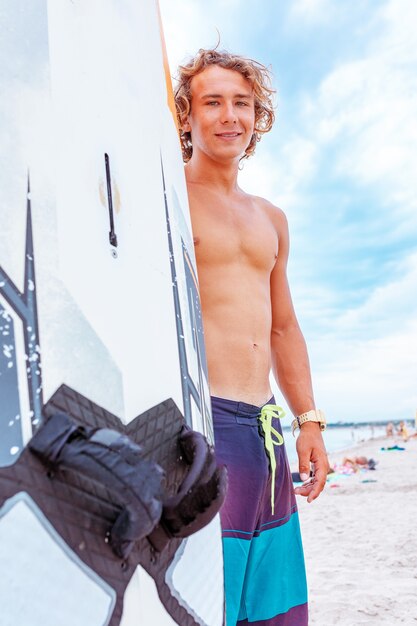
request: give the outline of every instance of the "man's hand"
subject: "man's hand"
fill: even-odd
[[[306,497],[309,503],[318,497],[324,488],[329,468],[328,459],[319,424],[314,422],[307,422],[302,424],[296,444],[297,453],[299,458],[299,470],[301,479],[306,482],[294,490],[296,494]],[[313,475],[310,479],[310,464],[312,464]]]

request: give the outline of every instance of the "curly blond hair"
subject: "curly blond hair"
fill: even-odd
[[[191,158],[193,149],[190,132],[183,131],[182,124],[191,111],[191,84],[192,78],[211,65],[218,65],[223,68],[236,71],[249,81],[253,88],[255,105],[255,123],[254,132],[242,158],[247,158],[253,154],[257,143],[263,134],[271,130],[275,117],[272,99],[272,95],[275,91],[271,85],[271,79],[269,70],[259,62],[224,51],[213,49],[200,49],[196,55],[185,65],[180,65],[178,69],[177,82],[174,92],[183,158],[184,162],[188,162]]]

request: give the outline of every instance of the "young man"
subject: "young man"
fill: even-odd
[[[227,626],[254,624],[260,626],[306,626],[308,620],[306,582],[296,503],[279,420],[283,411],[274,404],[269,381],[271,365],[279,386],[296,418],[295,425],[300,428],[297,446],[300,473],[303,480],[309,479],[311,463],[315,478],[295,491],[312,502],[324,488],[328,466],[321,430],[324,426],[323,413],[315,410],[307,351],[293,308],[286,275],[289,242],[286,218],[282,211],[263,198],[249,195],[238,186],[237,180],[240,161],[253,153],[262,133],[270,130],[274,117],[267,69],[256,62],[217,50],[201,50],[190,63],[179,68],[179,81],[175,92],[189,197],[200,287],[217,457],[228,468],[229,490],[221,515],[225,565],[226,614]]]

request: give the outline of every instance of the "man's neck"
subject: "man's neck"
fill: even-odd
[[[229,195],[234,193],[239,190],[237,182],[239,160],[221,162],[213,160],[205,155],[200,155],[194,154],[185,167],[187,183],[201,184],[225,195]]]

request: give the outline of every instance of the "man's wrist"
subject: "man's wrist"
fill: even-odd
[[[326,427],[326,420],[323,412],[319,409],[313,409],[297,416],[292,423],[292,433],[295,437],[295,430],[300,429],[306,424],[310,423],[317,424],[317,425],[321,431],[324,431]]]

